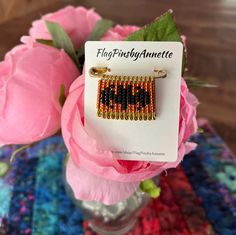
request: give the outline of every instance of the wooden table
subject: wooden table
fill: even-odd
[[[101,0],[97,1],[87,0],[73,1],[87,7],[94,7],[103,17],[111,19],[116,22],[122,24],[132,24],[141,26],[149,22],[170,8],[174,10],[174,14],[180,31],[188,37],[188,75],[195,76],[210,83],[219,85],[219,88],[209,89],[194,89],[193,91],[197,96],[201,103],[198,110],[199,117],[206,117],[211,121],[218,132],[225,140],[234,152],[236,152],[236,143],[235,139],[236,133],[236,22],[236,2],[232,0],[223,1],[221,0],[210,0],[206,1],[202,0],[197,1],[189,0],[135,0],[127,0],[115,1]],[[20,18],[14,19],[9,22],[0,25],[0,58],[2,59],[6,51],[18,43],[21,35],[26,34],[32,20],[38,18],[42,14],[55,10],[65,5],[67,1],[64,0],[37,11]]]

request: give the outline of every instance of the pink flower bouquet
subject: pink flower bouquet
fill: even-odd
[[[63,138],[69,153],[69,158],[67,162],[66,177],[77,199],[99,201],[105,204],[113,204],[128,198],[139,187],[140,183],[157,175],[170,168],[177,167],[185,155],[195,148],[196,144],[189,141],[189,137],[197,131],[196,112],[198,101],[189,90],[185,79],[181,77],[181,91],[178,144],[178,157],[176,162],[155,162],[118,160],[112,152],[105,150],[102,159],[98,153],[97,140],[88,135],[84,127],[84,84],[83,63],[83,47],[86,40],[106,40],[110,41],[127,40],[142,40],[143,29],[135,26],[119,25],[113,26],[112,21],[104,20],[93,10],[88,10],[82,7],[75,7],[69,6],[54,13],[48,14],[33,22],[28,36],[22,38],[22,43],[7,53],[4,60],[0,64],[0,145],[15,144],[30,144],[53,135],[61,129]],[[151,24],[145,27],[147,35],[146,40],[157,41],[182,41],[173,21],[172,12],[169,11]],[[158,30],[164,30],[160,27],[163,22],[173,28],[169,34],[157,34]]]

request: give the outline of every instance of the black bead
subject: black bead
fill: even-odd
[[[115,94],[116,93],[112,90],[110,90],[109,95],[111,100],[114,100]]]
[[[118,85],[118,103],[121,104],[123,91],[123,86],[122,85]]]
[[[122,91],[122,100],[121,101],[122,105],[125,105],[127,101],[126,102],[127,98],[127,92],[126,88],[123,88]]]
[[[109,88],[106,88],[105,91],[105,102],[106,106],[109,106]]]
[[[121,109],[124,110],[126,110],[127,106],[125,103],[121,105]]]
[[[140,92],[139,91],[136,95],[136,101],[139,102],[140,102],[141,96]]]
[[[101,96],[102,104],[105,104],[105,93],[104,89],[101,93]]]
[[[128,105],[129,104],[131,104],[131,96],[130,94],[127,98]]]
[[[133,94],[131,97],[131,104],[134,105],[135,103],[135,96]]]
[[[145,92],[145,102],[146,104],[150,104],[150,96],[149,92]]]
[[[118,95],[114,95],[114,101],[117,105],[118,103]]]
[[[131,94],[132,92],[132,85],[128,85],[127,88],[127,92]]]
[[[118,85],[118,93],[122,91],[123,87],[123,85]]]

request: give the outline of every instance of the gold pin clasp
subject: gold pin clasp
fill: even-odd
[[[108,72],[111,72],[111,69],[107,67],[91,67],[89,71],[89,74],[93,77],[100,77]],[[154,78],[156,79],[161,78],[165,78],[167,77],[167,73],[166,70],[160,69],[156,69],[152,70],[155,72]]]
[[[167,77],[167,73],[166,70],[160,69],[162,70],[154,69],[155,74],[156,73],[154,77],[157,78],[163,78]]]
[[[93,77],[99,77],[103,75],[108,72],[110,72],[110,69],[107,67],[91,67],[89,71],[89,74]]]

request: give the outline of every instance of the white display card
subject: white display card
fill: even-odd
[[[118,41],[120,42],[88,41],[85,46],[85,94],[84,101],[85,129],[89,135],[97,140],[99,151],[108,150],[112,151],[117,159],[150,161],[171,162],[177,160],[178,148],[179,111],[180,105],[180,94],[183,46],[181,42],[144,42],[138,41],[128,42]],[[110,75],[122,75],[149,76],[154,75],[154,69],[163,69],[167,71],[167,77],[162,79],[155,79],[156,98],[156,119],[152,121],[104,119],[97,116],[97,110],[96,106],[97,100],[97,91],[99,78],[92,78],[89,73],[90,67],[107,67],[111,69]]]

